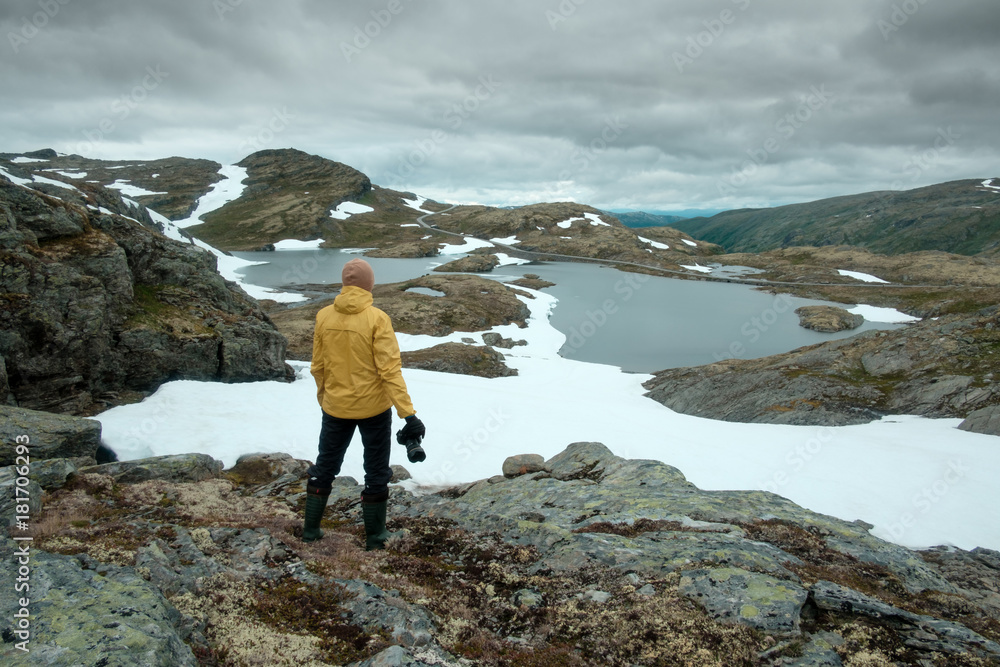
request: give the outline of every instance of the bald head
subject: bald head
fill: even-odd
[[[342,282],[345,287],[350,286],[357,286],[371,292],[374,286],[374,273],[370,264],[364,260],[360,259],[352,259],[344,265],[342,273]]]

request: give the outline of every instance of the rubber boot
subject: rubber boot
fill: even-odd
[[[304,523],[302,537],[303,542],[311,542],[321,539],[324,534],[320,527],[320,523],[327,504],[331,488],[319,488],[307,484],[307,495],[306,499]]]
[[[362,494],[362,511],[366,536],[366,551],[384,549],[385,542],[394,535],[386,529],[386,521],[388,492],[372,495]]]

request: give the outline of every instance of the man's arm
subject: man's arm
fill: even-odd
[[[376,320],[374,332],[373,348],[375,364],[386,391],[396,410],[399,417],[404,418],[416,414],[404,380],[402,376],[399,346],[388,315],[382,314]]]
[[[317,399],[320,405],[323,405],[325,382],[325,372],[323,354],[321,331],[317,315],[317,321],[314,330],[312,359],[310,370],[317,384]]]

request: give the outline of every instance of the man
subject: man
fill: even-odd
[[[385,528],[390,468],[392,405],[406,422],[400,435],[402,440],[423,438],[426,428],[416,416],[401,371],[400,351],[389,316],[373,306],[374,272],[365,260],[353,259],[344,266],[342,274],[343,287],[333,304],[320,310],[316,319],[311,370],[317,385],[317,397],[323,413],[317,461],[307,471],[308,476],[303,542],[312,542],[324,536],[319,527],[335,476],[339,474],[346,450],[356,427],[360,432],[364,450],[365,487],[361,498],[366,537],[366,550],[382,549],[390,534]]]

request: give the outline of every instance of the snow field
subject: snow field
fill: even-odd
[[[402,447],[393,447],[393,462],[403,464],[414,476],[407,486],[421,491],[498,475],[506,456],[531,452],[549,458],[574,441],[601,441],[621,457],[661,460],[681,470],[694,483],[703,489],[763,489],[778,493],[812,510],[850,520],[861,519],[874,525],[873,534],[909,547],[949,544],[968,549],[978,546],[1000,549],[1000,528],[994,517],[1000,489],[994,482],[1000,470],[1000,450],[994,437],[958,431],[956,419],[934,420],[909,416],[888,417],[870,424],[837,428],[728,423],[678,414],[643,396],[647,375],[626,373],[615,367],[563,359],[558,353],[566,338],[547,321],[556,299],[542,292],[526,290],[536,298],[520,297],[532,311],[528,327],[499,326],[492,331],[529,343],[504,352],[508,365],[519,370],[517,377],[491,379],[408,369],[403,372],[418,413],[428,427],[426,463],[409,464]],[[243,453],[283,451],[302,459],[315,460],[321,415],[307,363],[295,363],[298,379],[290,384],[271,382],[225,384],[182,381],[167,383],[143,403],[115,408],[96,417],[104,426],[104,441],[125,459],[200,451],[230,465]],[[414,350],[470,336],[459,331],[447,337],[397,335],[402,350]],[[361,447],[356,444],[347,451],[342,474],[363,480]]]

